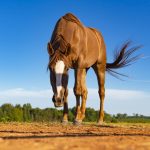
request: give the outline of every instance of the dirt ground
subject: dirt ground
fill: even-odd
[[[101,126],[94,124],[84,124],[79,126],[75,126],[71,124],[71,123],[67,125],[63,125],[59,123],[0,123],[0,150],[49,150],[53,149],[66,150],[68,149],[73,150],[79,150],[83,149],[88,150],[92,149],[94,150],[98,149],[99,150],[139,150],[150,150],[150,124],[108,124]]]

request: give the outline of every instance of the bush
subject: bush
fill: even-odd
[[[33,107],[29,104],[24,104],[22,107],[19,105],[14,106],[10,104],[3,104],[0,108],[0,121],[3,122],[15,121],[22,122],[22,121],[27,122],[35,121],[38,122],[44,122],[61,121],[63,115],[63,111],[62,110],[58,110],[54,108],[47,108],[43,109],[37,108],[31,108]],[[118,113],[117,115],[113,115],[113,116],[105,112],[105,114],[104,118],[105,122],[111,122],[115,123],[120,122],[139,123],[150,123],[150,117],[137,114],[132,115],[134,116],[129,116],[126,114],[122,114]],[[97,121],[99,113],[100,112],[95,110],[92,108],[86,108],[85,117],[84,121],[87,122],[93,122]],[[74,106],[72,109],[69,109],[69,113],[68,115],[69,121],[73,121],[76,109]]]

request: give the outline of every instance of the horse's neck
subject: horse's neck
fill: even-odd
[[[71,68],[73,68],[75,63],[76,63],[79,56],[79,53],[82,43],[81,41],[84,41],[84,38],[80,39],[80,37],[85,37],[85,29],[83,25],[82,27],[78,25],[79,24],[72,22],[64,20],[66,19],[61,19],[57,25],[57,27],[55,31],[56,31],[55,34],[60,34],[64,37],[65,41],[71,45],[71,48],[69,53],[67,57],[70,69]]]

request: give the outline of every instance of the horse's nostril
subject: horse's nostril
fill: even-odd
[[[58,97],[57,102],[60,103],[62,102],[60,97],[59,99]]]
[[[53,103],[54,102],[56,102],[55,99],[54,95],[52,98]]]
[[[59,98],[55,98],[55,102],[54,103],[55,107],[62,107],[63,105],[63,99],[58,97]]]

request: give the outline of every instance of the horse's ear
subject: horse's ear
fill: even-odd
[[[54,53],[54,50],[50,42],[48,42],[47,47],[48,52],[51,57]]]

